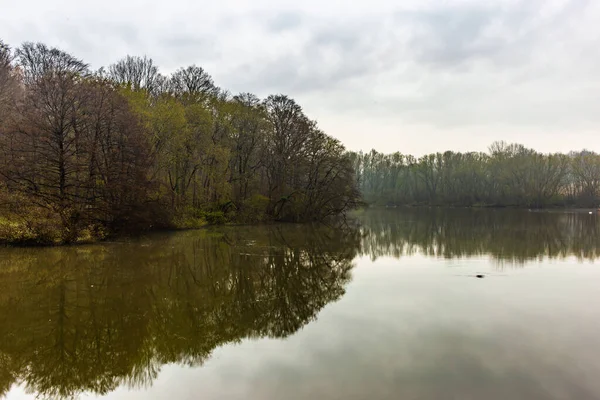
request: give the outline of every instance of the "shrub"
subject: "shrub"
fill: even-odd
[[[216,225],[223,224],[227,222],[224,212],[220,211],[210,211],[204,213],[204,218],[208,224],[212,225]]]
[[[237,221],[242,222],[253,223],[262,222],[266,220],[266,211],[270,202],[269,198],[258,194],[255,194],[245,201],[240,208],[237,214]]]

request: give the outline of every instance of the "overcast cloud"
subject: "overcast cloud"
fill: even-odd
[[[109,64],[128,54],[151,56],[165,73],[195,63],[207,69],[218,85],[234,93],[251,91],[262,97],[272,93],[285,93],[296,99],[326,132],[340,139],[352,150],[398,151],[415,154],[447,150],[486,150],[493,140],[516,141],[543,151],[564,151],[586,148],[599,151],[600,103],[600,2],[595,0],[407,0],[403,1],[367,0],[354,5],[340,0],[291,2],[270,0],[239,1],[223,0],[215,2],[184,0],[157,2],[130,0],[91,2],[71,0],[0,0],[0,38],[14,46],[24,41],[41,41],[61,48],[89,62],[95,68]]]

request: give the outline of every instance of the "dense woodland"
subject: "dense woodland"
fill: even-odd
[[[462,153],[449,152],[432,154],[417,158],[399,153],[384,154],[373,151],[369,153],[353,153],[353,160],[361,192],[368,203],[388,206],[401,205],[492,206],[513,206],[534,208],[553,206],[598,207],[600,203],[600,155],[589,151],[573,152],[566,154],[542,154],[518,144],[496,142],[490,146],[489,153],[476,152]]]
[[[295,101],[284,95],[272,95],[263,100],[249,93],[232,95],[216,86],[207,72],[195,65],[182,68],[170,75],[163,75],[150,58],[129,56],[107,67],[94,71],[83,61],[67,53],[40,43],[25,43],[14,50],[0,41],[0,239],[12,241],[71,242],[104,236],[118,231],[164,227],[195,227],[206,223],[280,221],[315,221],[342,214],[356,205],[360,197],[351,160],[341,143],[322,132]]]

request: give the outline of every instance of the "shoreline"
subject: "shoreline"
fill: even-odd
[[[149,234],[170,233],[189,231],[197,231],[220,227],[256,227],[283,224],[308,224],[315,223],[315,221],[299,222],[273,221],[265,221],[256,223],[230,222],[215,224],[205,224],[189,227],[161,227],[135,231],[116,233],[101,238],[92,236],[71,242],[65,242],[57,241],[53,242],[45,241],[40,237],[32,237],[25,240],[11,240],[0,237],[0,248],[24,248],[77,246],[97,244],[123,239],[137,239]],[[518,206],[499,206],[495,205],[483,206],[468,206],[434,205],[418,204],[420,205],[401,205],[393,206],[371,205],[349,211],[347,217],[356,217],[365,212],[374,211],[409,209],[442,209],[456,210],[460,209],[467,210],[505,210],[529,212],[559,212],[583,214],[600,214],[600,209],[592,208],[566,207],[558,206],[539,208],[529,208]]]
[[[38,248],[61,247],[72,247],[105,243],[129,239],[138,239],[148,235],[164,233],[173,233],[191,231],[198,231],[207,230],[213,228],[258,227],[277,225],[305,225],[317,223],[315,221],[299,222],[277,221],[265,221],[256,223],[242,223],[230,222],[219,224],[205,224],[200,226],[190,227],[164,227],[152,229],[148,229],[135,232],[126,232],[118,233],[101,238],[94,238],[79,240],[70,243],[62,242],[52,242],[35,241],[39,239],[33,238],[29,240],[16,241],[12,241],[0,238],[0,248]]]

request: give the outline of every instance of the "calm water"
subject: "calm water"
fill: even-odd
[[[232,228],[154,235],[133,241],[67,248],[35,249],[0,249],[0,395],[10,399],[53,398],[160,399],[512,399],[600,399],[600,264],[600,214],[421,209],[369,211],[359,217],[360,225],[339,229],[293,225]]]

